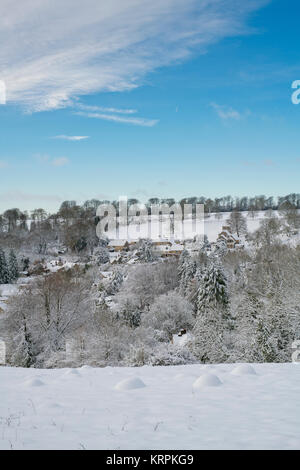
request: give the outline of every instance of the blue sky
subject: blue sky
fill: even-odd
[[[41,207],[54,211],[64,199],[74,199],[80,202],[90,198],[113,199],[123,195],[144,200],[154,196],[179,198],[193,195],[213,197],[229,194],[236,196],[261,194],[280,195],[299,191],[300,155],[299,147],[300,107],[291,103],[292,82],[300,78],[299,21],[300,7],[297,1],[272,0],[244,0],[242,5],[236,0],[128,0],[125,5],[119,0],[110,3],[88,0],[84,4],[76,0],[53,1],[25,0],[22,16],[14,10],[12,0],[2,0],[0,8],[0,40],[3,45],[0,54],[0,79],[6,83],[6,104],[0,105],[0,212],[12,206],[27,209]]]

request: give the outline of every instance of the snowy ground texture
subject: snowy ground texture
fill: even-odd
[[[0,368],[0,449],[146,449],[300,449],[300,364],[287,364],[222,365],[208,366],[200,365],[169,367],[109,368],[100,369],[85,367],[78,369],[38,370],[32,369]]]

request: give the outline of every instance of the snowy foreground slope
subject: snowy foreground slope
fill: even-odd
[[[300,364],[286,364],[222,365],[210,366],[198,365],[170,367],[112,368],[97,369],[93,368],[46,370],[0,368],[0,449],[203,449],[300,449]]]

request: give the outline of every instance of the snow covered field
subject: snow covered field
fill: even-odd
[[[300,364],[288,364],[220,365],[200,365],[169,367],[113,368],[97,369],[86,367],[77,369],[38,370],[32,369],[0,368],[0,449],[223,449],[300,449]]]
[[[215,218],[216,213],[211,213],[209,217],[205,217],[204,226],[199,221],[196,232],[195,229],[194,224],[190,219],[185,220],[184,237],[182,233],[182,225],[175,225],[174,232],[174,239],[191,239],[204,232],[210,242],[215,242],[223,226],[227,224],[227,220],[230,216],[230,212],[219,213],[219,219]],[[170,237],[169,219],[166,217],[161,227],[157,217],[151,216],[147,222],[145,217],[144,219],[144,223],[136,224],[131,221],[128,229],[128,239],[150,238],[155,239],[159,238],[159,233],[163,237]],[[248,217],[246,212],[242,212],[242,215],[246,218],[247,228],[250,234],[259,228],[260,222],[266,218],[266,211],[255,211],[255,218]],[[107,232],[106,236],[112,239],[116,238],[114,232]],[[278,211],[274,211],[274,216],[279,217]],[[127,238],[125,237],[120,236],[120,238]]]

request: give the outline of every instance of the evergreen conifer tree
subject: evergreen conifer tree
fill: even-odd
[[[5,254],[3,250],[0,247],[0,284],[8,284],[10,281],[10,276],[8,267]]]
[[[147,262],[153,262],[155,259],[155,257],[153,253],[152,244],[151,240],[147,239],[141,241],[139,249],[137,254],[140,260],[140,261]]]
[[[196,263],[192,258],[190,254],[185,250],[184,250],[180,257],[178,270],[179,278],[179,290],[182,295],[185,296],[189,295],[191,281],[194,279],[197,268]]]
[[[18,262],[14,251],[12,250],[11,249],[9,256],[9,267],[10,281],[12,282],[17,280],[19,276],[19,271]]]
[[[190,345],[191,350],[194,356],[203,363],[219,363],[226,362],[230,356],[231,326],[231,322],[229,318],[224,318],[221,316],[216,308],[210,307],[206,309],[206,311],[198,314],[194,328],[193,335],[193,339]]]
[[[216,262],[212,262],[209,266],[205,268],[203,276],[200,282],[200,285],[198,290],[197,301],[198,311],[203,311],[207,308],[212,307],[226,307],[228,304],[228,299],[227,284],[226,277],[222,268],[220,264]]]
[[[276,362],[276,346],[274,343],[274,338],[267,322],[262,319],[259,319],[255,336],[254,347],[256,354],[255,360],[258,362]]]

